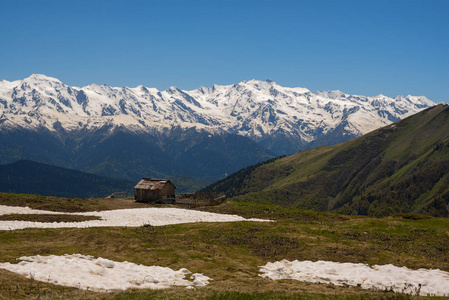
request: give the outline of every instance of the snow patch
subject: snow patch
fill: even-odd
[[[76,228],[99,227],[137,227],[145,225],[160,226],[175,224],[205,222],[229,222],[246,221],[269,222],[269,220],[257,219],[246,219],[240,216],[205,212],[192,210],[173,208],[149,208],[127,209],[114,210],[94,212],[74,213],[65,213],[31,209],[27,207],[15,207],[0,205],[0,215],[9,214],[60,214],[90,216],[96,216],[102,218],[99,220],[94,220],[78,222],[55,222],[51,223],[47,222],[13,221],[0,221],[0,230],[14,230],[28,228]]]
[[[412,270],[405,267],[398,267],[390,264],[369,266],[364,264],[342,263],[327,261],[293,261],[283,260],[272,263],[268,263],[259,270],[264,274],[258,275],[265,278],[274,280],[285,279],[291,279],[308,282],[332,284],[341,286],[345,285],[356,286],[366,289],[372,289],[385,290],[424,296],[428,295],[443,296],[449,296],[449,273],[436,269],[424,269]]]
[[[0,268],[14,272],[39,281],[65,286],[73,287],[98,292],[107,292],[121,290],[125,290],[130,288],[147,289],[162,289],[174,286],[183,286],[188,287],[209,285],[210,278],[202,274],[196,273],[190,276],[190,280],[185,279],[186,275],[192,273],[187,269],[183,268],[177,271],[175,271],[167,267],[138,265],[130,262],[118,262],[103,258],[96,258],[79,254],[67,255],[61,256],[41,256],[19,257],[19,264],[4,263],[0,263]]]

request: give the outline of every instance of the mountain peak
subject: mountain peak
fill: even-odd
[[[336,99],[340,98],[345,95],[344,93],[339,90],[331,90],[329,91],[322,91],[316,92],[320,95],[324,95],[330,99]]]
[[[180,91],[176,86],[172,86],[170,87],[165,91],[168,93],[172,95]]]
[[[55,82],[62,83],[59,79],[47,76],[43,74],[33,74],[26,78],[25,77],[24,81],[29,82],[43,82],[45,81],[50,82]]]
[[[268,89],[277,84],[272,80],[261,80],[254,79],[247,81],[243,81],[239,84],[248,85],[256,88],[259,90],[263,90]]]

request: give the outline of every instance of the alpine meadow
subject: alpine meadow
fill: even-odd
[[[95,0],[59,1],[0,0],[0,300],[100,299],[307,300],[390,300],[449,299],[449,0],[306,0],[188,1]]]

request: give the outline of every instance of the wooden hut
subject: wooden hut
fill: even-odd
[[[136,202],[155,203],[174,203],[175,195],[175,191],[176,187],[174,185],[170,180],[166,179],[144,178],[134,187],[134,194]]]

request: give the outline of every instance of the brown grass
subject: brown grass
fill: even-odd
[[[38,195],[15,194],[9,193],[0,193],[0,205],[28,207],[35,209],[64,212],[82,212],[133,208],[138,208],[149,207],[148,204],[135,202],[134,198],[123,199],[125,198],[115,198],[111,199],[99,198],[91,199],[69,198],[50,197]]]
[[[0,215],[0,221],[18,221],[41,222],[78,222],[95,220],[99,220],[102,218],[95,216],[69,215],[64,215],[66,214],[61,215],[47,214],[9,214],[7,215]]]

